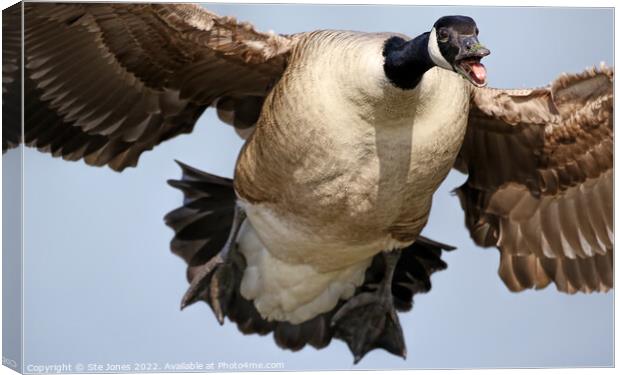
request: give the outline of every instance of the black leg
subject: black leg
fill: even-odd
[[[337,335],[346,341],[354,356],[354,363],[358,363],[366,353],[375,348],[383,348],[394,354],[406,358],[405,342],[399,320],[394,306],[391,287],[395,268],[400,258],[400,249],[383,253],[385,264],[385,272],[383,280],[376,286],[374,291],[357,294],[346,302],[336,313],[332,319],[332,325]]]
[[[246,217],[245,209],[235,204],[235,208],[232,226],[227,240],[221,251],[208,262],[201,267],[198,273],[193,279],[181,302],[181,309],[191,305],[202,297],[208,296],[212,307],[218,321],[223,325],[225,312],[224,309],[226,303],[221,303],[231,296],[233,283],[232,276],[231,265],[229,261],[229,254],[235,247],[238,234],[242,224]]]

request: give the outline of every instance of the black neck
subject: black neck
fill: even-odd
[[[424,73],[435,65],[428,54],[428,45],[429,33],[427,32],[409,41],[406,41],[399,37],[392,37],[385,42],[383,56],[385,56],[384,69],[385,74],[394,85],[402,89],[413,89],[420,81]]]

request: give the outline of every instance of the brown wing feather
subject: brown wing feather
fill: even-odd
[[[191,131],[200,114],[220,97],[241,98],[249,96],[263,97],[284,70],[291,39],[282,36],[257,32],[251,25],[237,22],[230,17],[220,17],[195,5],[172,4],[61,4],[30,3],[25,6],[25,38],[26,76],[33,84],[31,114],[26,113],[25,129],[30,135],[31,144],[45,143],[39,139],[44,133],[60,142],[63,137],[60,133],[49,134],[52,129],[74,133],[84,139],[92,137],[105,139],[97,150],[88,149],[89,155],[73,152],[71,159],[83,158],[90,165],[108,165],[117,171],[135,165],[141,153],[174,136]],[[43,124],[31,121],[39,111],[47,111],[56,122]],[[58,156],[67,157],[61,144]]]
[[[613,257],[612,187],[613,167],[613,69],[602,67],[573,75],[563,75],[546,88],[527,90],[473,89],[469,127],[455,167],[469,174],[468,180],[457,191],[466,214],[466,224],[475,242],[482,246],[497,246],[501,253],[499,274],[510,290],[517,291],[530,288],[543,288],[553,281],[559,290],[567,293],[605,291],[613,287],[612,273]]]

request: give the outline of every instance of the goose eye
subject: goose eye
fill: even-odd
[[[478,36],[479,32],[479,30],[476,26],[475,33],[475,35]]]
[[[442,42],[446,42],[449,36],[449,35],[448,31],[445,29],[440,29],[438,33],[438,40]]]

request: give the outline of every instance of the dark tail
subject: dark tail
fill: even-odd
[[[183,171],[182,180],[168,180],[170,185],[181,190],[184,195],[183,205],[167,214],[163,220],[176,232],[171,242],[171,250],[188,263],[187,278],[190,284],[197,268],[207,262],[221,250],[225,243],[231,228],[236,197],[231,179],[214,176],[178,162]],[[240,252],[233,252],[233,274],[230,280],[235,283],[233,296],[222,310],[231,321],[236,323],[239,330],[245,334],[254,334],[265,335],[273,331],[275,342],[282,348],[296,351],[301,349],[307,344],[319,349],[328,345],[333,337],[347,341],[347,337],[339,337],[338,325],[331,327],[331,318],[343,303],[342,301],[331,311],[321,314],[310,320],[296,325],[287,322],[267,321],[260,316],[252,302],[245,299],[240,295],[239,286],[246,262]],[[427,293],[431,288],[430,277],[432,273],[448,267],[441,257],[442,250],[452,250],[452,247],[420,236],[415,243],[402,251],[394,276],[392,287],[395,306],[398,311],[409,311],[413,305],[413,296],[417,293]],[[357,293],[367,290],[369,285],[382,280],[384,271],[383,257],[376,255],[366,274],[365,284],[358,288]],[[206,294],[201,298],[211,306],[212,302]]]

